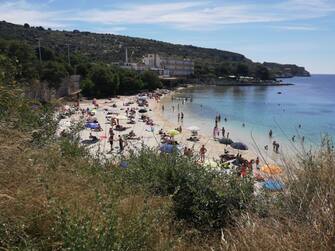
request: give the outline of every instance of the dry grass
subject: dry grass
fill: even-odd
[[[146,174],[149,163],[153,162],[152,167],[161,163],[161,171],[169,170],[169,166],[164,163],[159,155],[143,155],[145,168],[133,173],[133,177],[117,176],[116,166],[104,166],[88,158],[85,151],[70,143],[56,141],[38,145],[32,143],[32,137],[29,128],[29,121],[34,120],[34,115],[23,119],[26,126],[23,131],[18,127],[8,129],[0,128],[0,249],[39,249],[56,250],[60,249],[95,250],[199,250],[335,250],[335,155],[332,143],[326,139],[319,153],[306,155],[296,166],[288,165],[287,189],[282,193],[256,200],[252,207],[224,229],[201,232],[188,224],[177,219],[174,213],[172,196],[158,196],[146,191],[146,186],[143,182],[154,182],[155,188],[161,188],[163,181],[165,187],[170,188],[170,180],[166,180],[157,169],[132,186],[130,181],[139,180],[137,174]],[[14,121],[25,113],[26,109],[18,115],[9,114]],[[187,163],[180,162],[181,171]],[[12,107],[15,111],[15,106],[7,105],[3,107]]]
[[[76,227],[77,222],[90,224],[89,231],[109,227],[111,218],[116,217],[117,221],[115,223],[116,239],[121,247],[146,245],[145,249],[158,250],[169,249],[172,244],[170,198],[166,197],[147,197],[140,191],[130,193],[126,188],[116,187],[109,172],[96,171],[92,169],[88,160],[82,157],[74,158],[68,158],[64,157],[58,144],[53,144],[43,149],[36,149],[30,146],[30,137],[26,134],[14,131],[0,129],[0,146],[1,150],[0,157],[0,247],[9,248],[38,247],[44,249],[58,249],[66,244],[56,231],[59,226],[59,219],[65,209],[66,215],[62,221],[74,221],[73,225],[66,226],[71,228]],[[11,133],[11,137],[7,137],[8,133]],[[96,233],[92,232],[93,238]]]
[[[323,146],[318,153],[307,153],[298,164],[294,166],[287,165],[289,177],[286,177],[287,183],[287,189],[282,193],[276,195],[276,199],[268,210],[268,216],[263,218],[257,215],[251,213],[237,220],[237,225],[232,229],[227,230],[222,245],[223,249],[242,250],[335,250],[335,152],[331,141],[325,139]]]

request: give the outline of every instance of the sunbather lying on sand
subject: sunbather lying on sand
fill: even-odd
[[[199,138],[194,136],[192,136],[186,140],[190,141],[195,142],[199,141]]]
[[[90,133],[89,138],[91,141],[98,141],[99,139],[94,135],[91,134],[93,133]]]
[[[131,127],[125,127],[121,125],[116,125],[115,128],[116,131],[123,131],[130,128]]]

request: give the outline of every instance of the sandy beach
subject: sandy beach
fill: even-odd
[[[126,140],[125,145],[125,151],[121,154],[126,154],[130,149],[137,150],[143,145],[154,148],[159,148],[161,139],[158,133],[161,128],[166,132],[181,126],[183,132],[173,138],[178,141],[180,150],[186,147],[191,149],[196,156],[203,144],[207,150],[206,157],[206,161],[219,160],[219,156],[223,154],[225,150],[232,154],[241,154],[243,158],[249,160],[254,159],[258,156],[263,164],[265,161],[273,163],[272,159],[266,156],[260,156],[254,148],[243,151],[234,149],[228,145],[221,144],[216,140],[214,140],[213,135],[208,135],[200,130],[198,134],[199,142],[191,142],[187,140],[191,135],[191,132],[180,123],[167,120],[162,109],[162,105],[166,106],[166,109],[171,109],[168,102],[175,93],[173,90],[163,96],[158,100],[153,98],[147,99],[148,105],[146,115],[150,117],[154,122],[154,126],[150,126],[140,120],[140,113],[136,112],[135,117],[136,124],[127,124],[127,120],[120,120],[120,124],[127,127],[126,131],[119,132],[115,130],[114,142],[112,152],[109,140],[109,131],[111,127],[111,123],[107,119],[107,110],[113,109],[121,116],[126,116],[126,108],[130,109],[132,108],[138,110],[140,107],[136,103],[137,95],[129,96],[121,96],[117,98],[110,99],[99,99],[96,101],[98,105],[94,116],[101,126],[102,131],[97,132],[86,128],[79,133],[82,144],[87,145],[93,155],[102,155],[107,158],[112,158],[120,155],[119,147],[118,136],[127,134],[132,130],[138,139],[134,140]],[[60,124],[60,131],[65,129],[71,125],[79,122],[84,123],[89,116],[80,112],[76,112],[75,114],[62,120]],[[85,100],[80,103],[80,109],[94,109],[94,105],[92,104],[92,100]],[[97,137],[99,141],[92,143],[89,138],[90,134]],[[186,119],[190,114],[185,114]],[[132,104],[126,105],[129,101]],[[178,112],[176,108],[176,117]],[[111,106],[117,106],[114,108]]]

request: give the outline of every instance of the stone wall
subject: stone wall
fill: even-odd
[[[80,92],[80,75],[71,75],[71,76],[64,79],[61,83],[58,89],[56,91],[54,88],[50,88],[48,83],[46,82],[41,82],[38,80],[36,80],[29,84],[30,85],[25,88],[25,94],[30,98],[35,99],[46,102],[51,101],[49,100],[57,98],[56,99],[69,96],[76,94]]]

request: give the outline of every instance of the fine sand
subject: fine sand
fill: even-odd
[[[114,103],[118,107],[114,109],[121,115],[125,116],[125,111],[127,107],[132,108],[139,109],[135,101],[137,96],[122,96],[119,98],[114,98],[110,100],[106,99],[98,99],[99,108],[97,110],[95,115],[103,130],[97,133],[87,128],[79,132],[82,144],[86,144],[93,155],[103,155],[104,157],[111,158],[116,156],[120,156],[119,147],[118,136],[126,134],[133,130],[139,139],[135,140],[127,140],[125,150],[122,154],[126,154],[129,149],[139,149],[143,145],[150,147],[158,148],[160,144],[160,136],[158,132],[161,128],[166,132],[179,126],[176,122],[169,121],[164,117],[162,109],[162,104],[167,105],[169,100],[174,93],[172,92],[165,95],[158,102],[154,99],[148,99],[149,106],[147,115],[153,120],[155,125],[152,127],[140,121],[140,115],[137,111],[135,119],[136,125],[127,124],[127,120],[120,120],[120,124],[130,128],[122,132],[118,132],[114,130],[115,135],[114,138],[113,150],[111,152],[111,147],[108,140],[109,136],[110,123],[106,118],[107,113],[104,109],[111,109]],[[253,150],[239,151],[234,149],[229,146],[224,145],[213,139],[213,135],[207,135],[200,131],[199,134],[199,141],[195,143],[187,140],[192,134],[185,128],[183,130],[181,134],[174,137],[179,142],[181,151],[185,146],[192,149],[194,154],[198,154],[201,146],[204,144],[207,150],[206,157],[207,160],[218,160],[220,155],[223,154],[225,149],[231,154],[235,154],[240,153],[246,160],[254,159],[259,155],[261,162],[274,162],[265,155],[264,159]],[[81,121],[84,123],[87,117],[78,112],[68,118],[61,120],[60,130],[62,130],[70,125]],[[80,103],[80,109],[93,108],[92,100],[87,100]],[[89,139],[90,132],[100,140],[93,144]],[[123,104],[129,101],[134,101],[134,104],[127,106]],[[189,114],[185,114],[186,118]]]

